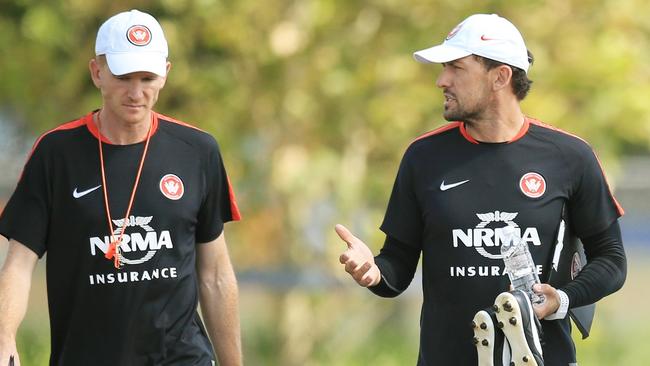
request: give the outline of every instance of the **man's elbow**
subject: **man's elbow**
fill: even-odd
[[[199,287],[199,291],[203,294],[221,295],[237,293],[238,289],[237,281],[234,273],[230,272],[229,273],[215,274],[209,274],[199,275],[198,285]]]
[[[616,275],[614,276],[615,280],[613,284],[613,288],[612,292],[616,292],[622,288],[626,280],[627,276],[627,264],[626,259],[627,258],[623,257],[617,271]]]

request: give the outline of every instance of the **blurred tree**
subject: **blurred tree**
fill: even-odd
[[[157,107],[162,112],[187,120],[215,134],[220,142],[246,218],[246,225],[233,225],[233,234],[243,246],[234,249],[240,267],[322,265],[321,257],[339,250],[324,244],[332,241],[331,225],[336,219],[349,223],[372,242],[379,240],[378,226],[401,154],[412,138],[442,124],[440,92],[433,85],[439,68],[415,63],[410,52],[439,42],[457,22],[473,12],[497,12],[512,19],[521,29],[537,60],[530,73],[535,82],[532,93],[523,105],[527,113],[590,140],[610,167],[618,154],[633,150],[647,151],[650,144],[650,104],[645,102],[650,92],[648,77],[649,27],[642,15],[650,6],[643,0],[601,1],[576,0],[526,1],[410,1],[380,0],[357,2],[329,0],[255,2],[251,0],[227,1],[190,0],[178,1],[62,1],[4,0],[0,17],[0,76],[0,112],[34,133],[40,133],[99,106],[100,100],[87,74],[87,61],[93,56],[95,32],[106,16],[132,7],[148,11],[160,18],[170,43],[171,75]]]

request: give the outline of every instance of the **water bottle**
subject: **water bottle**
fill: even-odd
[[[538,304],[544,302],[544,296],[534,293],[532,289],[533,284],[540,283],[536,266],[533,260],[527,243],[521,240],[520,233],[513,227],[507,226],[503,228],[503,234],[504,242],[501,243],[500,251],[511,283],[514,289],[526,292],[533,303]]]

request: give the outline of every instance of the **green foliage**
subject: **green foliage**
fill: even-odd
[[[444,123],[441,114],[442,97],[434,82],[440,67],[415,63],[410,53],[437,43],[462,19],[475,12],[496,12],[511,19],[520,29],[536,59],[529,76],[535,81],[532,92],[523,104],[525,113],[588,139],[609,168],[614,166],[620,153],[650,150],[649,58],[650,3],[644,0],[440,0],[379,0],[357,1],[329,0],[163,0],[159,1],[5,0],[0,3],[0,113],[36,135],[101,106],[101,100],[88,75],[87,64],[93,53],[97,27],[110,15],[133,8],[151,12],[161,21],[170,44],[171,73],[156,110],[197,125],[213,133],[219,140],[245,221],[226,226],[235,265],[239,271],[254,268],[301,268],[340,273],[337,258],[342,246],[332,229],[335,222],[347,223],[360,237],[377,246],[383,240],[378,229],[401,154],[413,138]],[[254,364],[266,364],[287,339],[274,336],[278,317],[251,326],[247,340],[256,346],[247,350]],[[393,360],[374,359],[378,355],[359,346],[346,364],[404,364]],[[394,348],[412,364],[416,340],[410,338]],[[317,347],[312,350],[328,364],[339,364],[326,351]],[[287,295],[280,297],[276,316],[287,312]],[[373,342],[395,342],[389,332],[382,332]],[[307,298],[306,309],[326,300]],[[634,364],[618,358],[604,364]],[[26,332],[23,339],[39,339],[36,333]],[[23,364],[44,364],[36,353],[36,359]],[[379,322],[374,329],[397,326]],[[408,321],[408,329],[417,328],[417,320]],[[604,334],[602,342],[612,342],[611,336]]]
[[[136,7],[158,16],[167,34],[173,68],[157,109],[214,133],[219,139],[247,224],[259,230],[232,229],[236,242],[247,243],[233,250],[241,268],[319,261],[323,252],[332,255],[323,241],[335,220],[349,223],[366,238],[374,240],[401,153],[413,138],[441,124],[441,95],[434,85],[439,67],[414,63],[410,53],[441,41],[446,33],[469,14],[476,12],[499,12],[519,26],[537,60],[529,73],[535,84],[523,108],[530,115],[586,138],[594,145],[608,167],[613,167],[619,154],[628,151],[647,151],[650,144],[650,114],[648,74],[648,25],[643,16],[650,8],[643,0],[606,1],[442,1],[438,2],[379,0],[359,2],[323,0],[297,1],[184,1],[98,1],[64,0],[55,2],[5,1],[0,17],[0,71],[0,112],[36,134],[99,107],[101,100],[87,73],[87,62],[93,55],[96,28],[111,14]],[[322,238],[304,245],[306,235]],[[252,252],[246,248],[253,243],[258,250]]]

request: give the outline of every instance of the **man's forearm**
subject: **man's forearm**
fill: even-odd
[[[608,229],[598,234],[582,239],[588,260],[587,264],[575,279],[563,288],[569,298],[571,308],[590,304],[620,289],[626,279],[627,267],[626,258],[618,222],[614,222]]]
[[[14,338],[18,328],[26,312],[31,279],[26,280],[14,271],[3,269],[0,273],[0,338],[7,337]]]
[[[35,254],[18,242],[11,241],[7,257],[0,273],[0,359],[10,353],[15,353],[15,339],[18,328],[24,317],[26,312],[33,270],[38,258]]]
[[[206,327],[218,357],[219,365],[224,366],[237,366],[242,365],[242,359],[240,327],[238,304],[238,289],[234,273],[231,268],[228,274],[220,274],[220,278],[214,281],[208,281],[201,283],[199,288],[201,311],[206,324]]]

